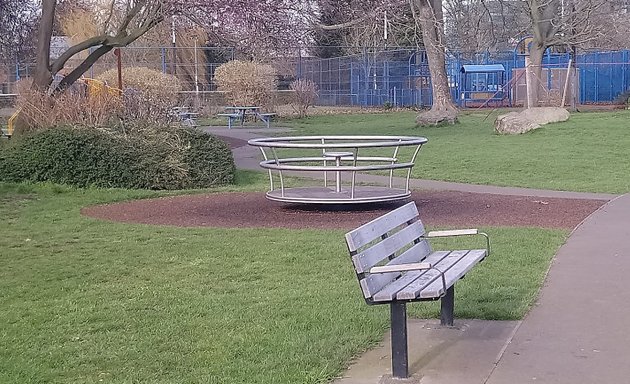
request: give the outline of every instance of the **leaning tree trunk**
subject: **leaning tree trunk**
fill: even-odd
[[[421,25],[424,45],[426,51],[431,79],[432,89],[432,107],[429,111],[421,113],[415,118],[418,125],[436,125],[444,122],[452,124],[457,121],[458,109],[451,97],[446,70],[445,40],[442,7],[441,0],[415,0],[414,4],[417,10],[416,16]]]

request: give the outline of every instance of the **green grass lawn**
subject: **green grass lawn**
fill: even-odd
[[[364,304],[346,251],[341,230],[229,229],[168,227],[105,222],[81,216],[80,209],[91,204],[163,195],[155,192],[112,190],[81,190],[51,185],[37,186],[0,184],[0,339],[0,383],[325,383],[341,372],[352,357],[380,341],[389,324],[387,306],[369,307]],[[493,240],[493,254],[457,285],[456,316],[460,318],[521,319],[532,303],[548,267],[549,260],[566,237],[567,231],[526,228],[486,228]],[[265,174],[239,173],[239,190],[262,190],[265,185]],[[438,316],[437,303],[419,303],[409,306],[412,316]]]
[[[320,135],[363,134],[385,135],[389,134],[423,136],[430,140],[421,151],[413,171],[413,177],[417,178],[505,186],[515,186],[557,190],[617,193],[630,192],[630,129],[630,111],[587,113],[575,113],[568,122],[549,125],[528,134],[512,136],[497,135],[493,133],[493,123],[497,113],[477,112],[462,114],[459,125],[423,128],[414,127],[414,112],[399,112],[387,114],[318,116],[291,122],[299,135]]]

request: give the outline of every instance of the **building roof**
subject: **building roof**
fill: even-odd
[[[505,72],[505,67],[501,64],[489,64],[485,65],[463,65],[460,72],[467,73],[477,73],[500,72]]]

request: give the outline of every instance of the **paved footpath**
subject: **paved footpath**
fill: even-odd
[[[630,260],[630,194],[619,197],[606,194],[592,194],[481,186],[420,180],[413,183],[411,188],[443,189],[485,193],[497,193],[549,197],[612,199],[575,229],[565,244],[558,251],[536,304],[522,322],[458,320],[455,328],[441,328],[433,320],[410,320],[410,367],[414,377],[409,382],[424,384],[498,384],[551,383],[555,384],[630,383]],[[390,373],[388,335],[383,343],[358,359],[336,383],[341,384],[362,384],[391,382],[382,378],[383,374]],[[238,148],[235,152],[237,165],[256,170],[257,154],[249,148]],[[247,135],[242,131],[240,139]]]
[[[627,280],[630,269],[630,195],[624,195],[607,204],[591,216],[573,232],[566,244],[560,249],[553,263],[537,304],[523,321],[489,379],[487,384],[528,383],[630,383],[630,285]]]

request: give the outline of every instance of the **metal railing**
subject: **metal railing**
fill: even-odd
[[[397,136],[305,136],[301,137],[280,137],[253,139],[248,141],[249,145],[260,147],[263,158],[259,165],[268,171],[270,182],[270,188],[266,195],[268,199],[276,201],[294,203],[333,204],[348,204],[395,201],[405,199],[410,196],[409,182],[412,169],[420,149],[428,140],[423,137]],[[323,186],[309,186],[287,187],[284,176],[287,171],[297,176],[323,176]],[[359,185],[358,176],[371,172],[384,172],[388,172],[387,186]],[[396,170],[404,170],[403,186],[396,186],[394,174]],[[392,155],[363,154],[366,150],[374,152],[385,148],[393,150]],[[401,147],[412,147],[406,161],[401,161]],[[344,172],[351,175],[349,184],[344,185],[342,176]],[[334,175],[334,188],[329,187],[329,175]],[[279,189],[274,181],[274,172],[278,173]],[[306,152],[322,152],[320,155]],[[286,149],[289,153],[279,153]]]

